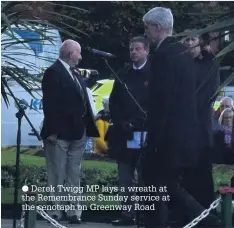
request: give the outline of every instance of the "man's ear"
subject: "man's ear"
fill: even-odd
[[[155,26],[157,31],[160,31],[162,28],[162,26],[157,22],[156,21]]]

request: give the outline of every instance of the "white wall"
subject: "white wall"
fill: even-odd
[[[17,119],[15,115],[18,110],[15,105],[13,98],[9,97],[10,104],[8,108],[7,107],[3,99],[2,98],[1,105],[1,113],[2,119],[1,117],[2,136],[1,140],[2,146],[12,146],[16,145],[17,127],[18,127],[17,123]],[[26,114],[32,123],[35,128],[39,131],[40,125],[43,119],[43,113],[41,103],[41,91],[38,91],[38,94],[34,92],[35,99],[21,87],[16,82],[14,86],[13,84],[10,88],[14,94],[18,99],[22,99],[26,100],[29,105],[25,111]],[[41,142],[39,142],[35,136],[29,136],[29,133],[31,133],[31,128],[26,119],[23,116],[22,121],[22,137],[21,146],[41,146]],[[31,109],[34,108],[35,110]]]

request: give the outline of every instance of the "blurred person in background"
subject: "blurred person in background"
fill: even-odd
[[[105,139],[105,136],[111,121],[110,119],[109,104],[109,99],[108,97],[104,97],[102,101],[103,106],[103,110],[99,111],[97,115],[96,116],[96,123],[99,131],[100,137],[98,138],[94,138],[95,146],[95,152],[99,154],[105,154],[108,152],[108,148],[107,143]]]
[[[215,135],[215,141],[214,139],[215,144],[214,148],[214,152],[217,158],[217,161],[222,164],[234,164],[234,156],[232,144],[233,144],[233,115],[234,113],[232,109],[228,108],[224,109],[220,116],[219,121],[220,129]]]
[[[199,140],[200,146],[197,152],[199,157],[199,161],[196,168],[189,169],[185,170],[182,183],[186,190],[197,200],[207,209],[215,199],[214,192],[214,188],[212,172],[212,125],[212,121],[213,109],[212,104],[216,99],[211,100],[218,88],[220,83],[219,70],[219,65],[214,56],[210,51],[209,45],[204,44],[202,37],[196,36],[188,36],[181,40],[182,42],[191,54],[194,60],[195,64],[196,79],[197,97],[197,112],[199,123]],[[190,32],[193,30],[187,30],[184,32]]]
[[[216,112],[215,111],[215,115],[214,113],[216,119],[218,120],[221,114],[224,110],[224,109],[229,108],[233,110],[234,110],[234,102],[232,98],[230,97],[223,97],[220,101],[220,105]]]
[[[221,130],[224,134],[224,141],[226,145],[230,147],[231,146],[232,132],[233,116],[233,110],[229,108],[225,109],[224,109],[220,116],[219,121],[220,127],[221,125]]]
[[[113,142],[115,145],[110,148],[109,155],[117,161],[119,182],[120,187],[125,187],[126,192],[121,194],[129,196],[127,202],[122,202],[123,204],[132,205],[135,203],[131,201],[131,195],[134,193],[128,192],[128,187],[134,186],[135,172],[139,156],[142,151],[141,149],[127,147],[127,140],[134,140],[134,132],[146,131],[145,121],[145,117],[137,105],[127,91],[124,85],[120,84],[118,80],[116,79],[110,96],[109,103],[110,114],[113,125],[114,132]],[[128,88],[130,92],[138,103],[146,113],[146,105],[148,101],[148,82],[150,78],[150,65],[148,60],[149,48],[149,44],[148,40],[142,37],[135,37],[130,40],[129,47],[130,56],[132,63],[118,73],[119,77]],[[135,225],[135,218],[134,210],[129,211],[131,212],[123,211],[120,220],[113,221],[113,225]]]

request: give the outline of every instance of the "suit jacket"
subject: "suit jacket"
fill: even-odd
[[[41,133],[41,137],[44,139],[51,135],[57,135],[59,139],[68,140],[80,140],[84,133],[85,127],[87,136],[94,137],[98,137],[99,135],[97,128],[95,124],[86,88],[81,77],[77,74],[77,78],[84,92],[84,101],[81,95],[80,90],[75,83],[71,76],[61,62],[58,60],[44,72],[44,76],[42,81],[43,105],[44,117],[44,121]]]
[[[140,151],[137,149],[127,149],[127,140],[132,140],[134,135],[133,131],[141,131],[146,129],[145,124],[145,120],[146,118],[127,91],[123,84],[122,86],[119,81],[115,79],[115,82],[111,94],[110,93],[109,105],[111,120],[114,125],[107,134],[107,138],[109,137],[108,143],[110,148],[109,155],[110,157],[119,161],[129,164],[135,164],[138,159]],[[150,78],[150,65],[148,60],[142,69],[135,70],[132,66],[128,66],[120,71],[119,71],[118,75],[122,82],[127,86],[128,90],[144,111],[146,111],[148,99],[148,82]],[[128,128],[123,126],[128,123],[131,123],[132,127]]]
[[[153,162],[155,167],[155,161],[160,166],[173,167],[192,166],[196,165],[198,159],[197,152],[198,140],[197,142],[198,128],[197,106],[196,93],[196,82],[195,65],[194,61],[183,45],[181,44],[172,37],[167,37],[161,44],[157,50],[153,53],[151,65],[152,71],[152,76],[149,85],[149,96],[148,119],[148,146],[149,160]]]
[[[115,80],[112,91],[110,95],[109,102],[109,106],[112,123],[116,125],[118,124],[122,124],[126,122],[130,123],[138,130],[142,130],[146,129],[142,126],[146,123],[144,123],[145,116],[144,115],[136,104],[130,96],[124,86],[120,84],[118,80]],[[122,82],[127,86],[129,91],[145,112],[147,111],[148,93],[148,83],[150,79],[150,73],[151,73],[149,61],[147,61],[143,68],[139,70],[133,69],[132,65],[125,68],[119,71],[118,75]],[[121,110],[121,112],[118,111]]]

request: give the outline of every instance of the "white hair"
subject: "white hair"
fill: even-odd
[[[163,28],[169,30],[171,33],[173,29],[174,18],[173,20],[173,15],[170,9],[169,8],[159,7],[155,7],[146,13],[143,17],[143,22],[146,23],[159,23]]]
[[[220,101],[220,103],[226,102],[232,106],[234,105],[234,102],[232,98],[230,97],[223,97]]]

